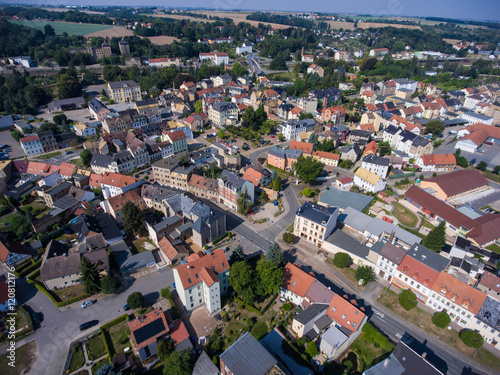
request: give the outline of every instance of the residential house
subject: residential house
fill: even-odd
[[[129,190],[122,194],[116,195],[111,197],[103,202],[102,203],[105,212],[110,214],[110,216],[114,218],[117,223],[120,224],[123,222],[123,215],[121,211],[125,203],[129,202],[133,203],[136,207],[140,209],[141,211],[145,209],[145,205],[143,200],[139,194],[134,190]]]
[[[321,248],[324,240],[335,230],[339,211],[338,207],[324,207],[306,202],[296,211],[294,226],[294,233],[298,234],[301,238],[313,243],[317,247]]]
[[[96,135],[96,130],[95,128],[88,125],[89,124],[84,124],[80,122],[77,122],[74,126],[75,133],[79,136],[85,138]]]
[[[320,77],[323,77],[324,75],[324,69],[320,66],[315,64],[311,64],[307,69],[307,74],[316,74]]]
[[[451,172],[455,170],[456,164],[456,159],[454,154],[431,154],[429,155],[423,155],[416,158],[415,163],[421,170],[423,172]]]
[[[110,134],[125,132],[129,128],[133,128],[134,121],[130,115],[126,114],[121,116],[113,117],[108,117],[103,120],[102,125],[103,130]]]
[[[369,192],[376,193],[376,192],[384,190],[386,185],[386,181],[378,175],[368,170],[363,167],[359,167],[355,173],[354,178],[354,184],[360,188]],[[386,167],[378,166],[380,173]],[[371,168],[377,167],[377,165],[370,163]]]
[[[354,182],[352,178],[347,176],[346,177],[342,177],[337,179],[336,182],[337,186],[342,189],[346,190],[350,190],[350,189],[354,184]]]
[[[188,262],[173,269],[174,277],[177,293],[185,308],[190,311],[200,306],[204,305],[211,315],[221,309],[221,296],[227,292],[229,288],[229,263],[226,257],[223,249],[218,249],[210,253],[201,256],[197,259],[188,261]]]
[[[344,123],[346,118],[347,112],[341,105],[336,105],[338,106],[324,108],[321,112],[321,120],[325,122],[331,122],[335,124],[342,124]]]
[[[168,265],[175,265],[186,260],[190,252],[184,247],[180,241],[175,241],[180,243],[176,245],[172,244],[167,237],[162,237],[159,241],[158,246],[161,255],[165,260]]]
[[[199,54],[199,58],[201,61],[206,60],[210,60],[215,65],[219,65],[223,64],[225,65],[229,64],[229,58],[227,53],[219,52],[216,49],[215,51],[207,53],[201,53]]]
[[[232,102],[218,102],[220,103],[215,103],[210,106],[208,116],[212,123],[218,127],[223,127],[228,124],[237,121],[238,117],[238,108],[236,104]]]
[[[445,311],[455,323],[464,328],[469,326],[479,312],[487,296],[485,293],[461,281],[448,273],[441,271],[432,288],[432,292],[426,302],[426,305],[437,311]]]
[[[157,354],[157,346],[160,339],[166,338],[170,331],[169,323],[167,319],[167,312],[160,309],[155,309],[128,322],[128,327],[135,349],[139,354],[142,361],[146,360]]]
[[[485,293],[489,296],[493,298],[499,299],[500,293],[500,277],[491,272],[484,272],[481,276],[477,285],[477,288],[481,291]]]
[[[307,291],[314,281],[315,279],[314,277],[300,269],[299,267],[288,262],[283,271],[283,285],[280,290],[281,296],[292,302],[298,306],[301,306],[304,300],[305,295]]]
[[[236,49],[236,54],[241,54],[246,53],[250,54],[252,53],[253,43],[246,42],[241,45],[243,46],[238,46]]]
[[[208,178],[207,177],[194,174],[192,174],[188,182],[188,188],[191,193],[200,198],[208,199],[215,202],[217,201],[219,196],[218,191],[218,182],[216,179]]]
[[[397,287],[411,290],[421,302],[426,302],[431,294],[441,272],[444,271],[451,261],[444,257],[420,244],[415,243],[407,253],[397,268],[397,272],[391,282]]]
[[[253,204],[254,200],[254,184],[242,178],[231,172],[224,170],[218,180],[219,192],[219,202],[225,204],[229,208],[235,211],[237,210],[237,201],[240,196],[246,192],[251,203]]]
[[[313,89],[309,91],[309,95],[307,96],[311,99],[323,100],[323,107],[328,107],[334,101],[338,100],[340,97],[342,93],[342,91],[335,87],[329,87],[331,88],[323,89]]]
[[[51,240],[48,244],[42,259],[42,264],[40,268],[40,277],[45,286],[49,290],[54,290],[74,285],[75,284],[81,283],[81,277],[80,264],[81,262],[79,253],[69,253],[69,248],[65,245],[55,240]]]
[[[270,165],[277,168],[285,170],[286,168],[286,157],[285,150],[278,146],[273,146],[269,151],[267,161],[268,165]]]
[[[397,270],[403,259],[406,254],[406,250],[403,249],[390,243],[377,242],[371,249],[379,250],[375,248],[381,247],[376,260],[375,266],[375,271],[378,276],[390,282],[395,277]]]
[[[187,138],[185,133],[181,130],[175,130],[177,131],[168,132],[164,131],[162,134],[162,139],[163,141],[167,141],[171,143],[173,148],[173,153],[176,154],[187,151]]]
[[[500,129],[497,127],[479,123],[471,125],[461,130],[459,130],[458,135],[459,139],[455,146],[457,148],[467,152],[474,152],[484,143],[492,144],[497,143],[500,138]]]
[[[313,159],[315,159],[327,166],[337,167],[340,159],[340,155],[335,153],[322,151],[313,151],[312,154]]]
[[[292,325],[292,330],[299,338],[305,335],[310,339],[314,339],[319,332],[315,330],[316,322],[320,321],[320,325],[325,319],[327,326],[331,324],[331,319],[328,317],[324,318],[326,315],[329,304],[316,303],[310,306],[303,310],[293,318]]]
[[[316,125],[313,119],[305,119],[303,120],[290,120],[279,126],[279,130],[283,135],[285,139],[290,140],[295,140],[299,134],[315,130]]]
[[[259,164],[255,164],[248,166],[244,167],[242,173],[242,178],[252,183],[255,187],[264,186],[268,186],[271,181],[271,177],[272,173],[268,169],[264,168]]]
[[[45,152],[44,151],[39,137],[37,134],[21,138],[20,141],[21,146],[28,157],[41,154]]]
[[[37,134],[40,140],[43,150],[45,153],[53,151],[58,149],[58,146],[56,140],[52,131],[43,131],[45,132],[40,132]]]
[[[389,54],[389,49],[387,48],[377,48],[375,49],[371,49],[369,53],[370,57],[384,57],[388,52]]]
[[[387,176],[389,169],[389,159],[372,155],[368,155],[363,158],[361,167],[379,176],[380,178],[385,179]]]
[[[16,241],[12,241],[4,239],[0,239],[0,260],[5,266],[9,268],[18,266],[30,260],[32,257],[31,253],[20,243]]]
[[[109,82],[107,87],[108,97],[118,103],[122,103],[141,100],[141,92],[139,84],[134,81],[126,80],[127,81]]]
[[[143,182],[142,180],[139,180],[132,177],[117,173],[107,172],[102,175],[102,176],[98,183],[99,184],[105,199],[108,199],[117,195],[123,194],[128,191],[136,188],[140,186]]]
[[[348,146],[345,146],[342,148],[341,157],[342,160],[349,160],[353,162],[354,163],[357,161],[360,156],[362,152],[357,143],[355,143]]]
[[[46,206],[54,208],[54,203],[63,197],[68,195],[69,190],[73,186],[71,182],[64,181],[42,192],[42,197],[44,198]]]
[[[132,172],[137,165],[134,157],[131,152],[127,151],[123,151],[113,155],[103,155],[94,153],[91,160],[91,167],[92,171],[99,174],[107,173],[127,173]]]
[[[213,86],[216,87],[222,86],[226,85],[232,81],[232,78],[230,74],[229,74],[226,73],[219,76],[212,77],[210,78],[213,83]]]
[[[84,97],[75,97],[73,98],[69,98],[65,99],[55,100],[47,104],[46,112],[50,113],[73,110],[82,108],[85,102]]]
[[[314,145],[313,143],[304,142],[300,142],[293,140],[290,141],[289,149],[299,150],[302,151],[302,154],[309,156],[311,155],[313,151]]]

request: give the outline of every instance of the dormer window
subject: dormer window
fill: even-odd
[[[441,294],[445,295],[446,294],[446,290],[442,289],[440,291]]]

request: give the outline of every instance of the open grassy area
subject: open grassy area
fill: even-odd
[[[7,353],[0,356],[0,369],[2,369],[2,375],[15,375],[26,374],[30,373],[30,369],[34,362],[36,358],[37,346],[36,341],[32,341],[22,346],[16,348],[16,356],[15,367],[10,366],[8,365],[10,361],[7,357],[8,355]]]
[[[16,331],[29,327],[29,323],[26,319],[26,318],[22,312],[18,310],[15,314],[15,325]]]
[[[394,209],[391,213],[399,220],[401,224],[410,227],[414,227],[417,225],[418,219],[416,215],[405,207],[398,203],[394,203]]]
[[[337,270],[341,272],[344,276],[348,278],[351,283],[361,291],[364,290],[365,286],[362,286],[358,285],[358,281],[355,276],[355,271],[352,267],[344,268],[339,268],[335,266],[333,262],[333,258],[328,257],[326,261],[333,267]]]
[[[32,28],[43,31],[45,26],[45,25],[49,24],[54,28],[56,35],[62,35],[63,31],[70,35],[83,36],[95,32],[109,29],[114,25],[87,24],[83,24],[59,21],[38,21],[30,20],[16,21],[12,20],[11,22],[20,25]]]
[[[73,159],[68,162],[71,164],[73,164],[80,168],[86,169],[84,168],[86,168],[83,163],[81,159],[79,158],[77,159]]]
[[[438,328],[432,323],[432,315],[417,307],[409,311],[404,310],[400,305],[398,301],[398,294],[389,289],[386,294],[379,298],[377,302],[405,319],[416,326],[424,330],[433,336],[457,350],[469,358],[474,358],[474,360],[497,371],[500,371],[500,362],[499,358],[485,350],[476,351],[476,349],[468,347],[462,342],[457,331]]]
[[[103,338],[101,334],[98,334],[92,338],[87,341],[86,346],[88,358],[91,360],[95,360],[100,357],[107,353],[106,352],[106,351]]]
[[[76,352],[73,352],[72,357],[69,368],[70,373],[75,371],[84,365],[84,361],[85,361],[84,357],[83,348],[80,346]]]
[[[61,301],[65,301],[71,298],[81,296],[85,294],[84,291],[83,284],[74,284],[76,285],[72,286],[62,289],[54,290],[53,292],[58,296]]]
[[[122,352],[125,348],[130,346],[130,341],[129,336],[130,332],[128,328],[128,322],[124,321],[120,323],[111,327],[109,330],[105,331],[105,334],[108,339],[108,341],[110,348],[110,352],[112,357]]]
[[[349,349],[354,352],[355,352],[358,357],[358,362],[364,362],[364,369],[367,369],[380,362],[391,354],[378,346],[378,347],[364,339],[362,333],[352,344]]]
[[[143,252],[149,250],[153,250],[156,246],[152,244],[148,238],[149,237],[142,237],[138,239],[137,239],[132,242],[132,248],[133,246],[132,252],[138,253]]]
[[[497,244],[495,243],[491,245],[486,248],[487,249],[498,254],[500,254],[500,246]]]
[[[47,160],[45,159],[50,159],[50,158],[58,156],[62,154],[60,151],[56,151],[56,152],[45,154],[38,157],[38,159]]]

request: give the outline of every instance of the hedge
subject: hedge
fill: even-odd
[[[41,265],[42,261],[42,259],[39,259],[39,260],[26,267],[19,272],[14,271],[16,272],[13,273],[17,275],[16,276],[20,278],[30,274],[31,273],[37,269],[39,269]]]
[[[381,348],[388,352],[394,350],[394,345],[380,332],[374,327],[370,323],[366,322],[362,329],[363,334],[363,338],[367,341],[374,344],[378,344]]]
[[[229,233],[230,232],[227,232],[217,238],[213,241],[212,240],[212,244],[215,246],[218,243],[220,242],[227,237],[228,237]]]
[[[32,331],[34,330],[34,324],[32,318],[28,312],[26,311],[24,307],[20,306],[19,305],[19,310],[23,315],[29,326]]]
[[[279,294],[275,294],[271,300],[261,309],[262,314],[264,314],[274,302],[278,295]]]
[[[110,361],[112,359],[108,341],[105,332],[105,330],[107,330],[113,326],[118,324],[126,320],[129,314],[125,314],[101,326],[99,329],[102,335],[107,355]]]
[[[69,226],[71,225],[67,224],[62,227],[54,231],[54,232],[43,235],[40,239],[42,246],[46,246],[51,240],[56,238],[62,235],[65,231],[65,229],[71,227]]]
[[[28,279],[28,283],[32,284],[40,291],[47,296],[52,303],[58,308],[68,305],[89,297],[91,295],[85,294],[71,298],[65,301],[57,301],[53,294],[44,287],[37,282],[32,279]]]

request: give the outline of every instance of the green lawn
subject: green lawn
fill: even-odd
[[[74,297],[81,296],[85,294],[83,286],[83,284],[76,284],[76,285],[61,289],[56,290],[52,291],[58,296],[61,301],[64,301]]]
[[[92,367],[92,374],[95,374],[103,365],[108,364],[110,363],[109,359],[105,358],[95,363]]]
[[[84,365],[84,361],[85,361],[84,357],[83,348],[80,346],[77,351],[72,354],[72,357],[70,365],[69,370],[70,373],[75,371]]]
[[[133,241],[132,246],[136,253],[147,251],[149,249],[146,247],[153,248],[157,247],[153,245],[147,237],[142,237],[138,239]]]
[[[58,151],[55,152],[46,154],[45,154],[37,158],[39,159],[43,159],[43,160],[52,158],[53,157],[58,156],[62,154],[62,152]]]
[[[372,343],[370,343],[363,338],[363,334],[361,334],[352,344],[349,349],[354,352],[355,352],[358,357],[358,362],[364,362],[364,369],[369,368],[385,359],[390,353],[379,347],[377,347]]]
[[[50,24],[54,29],[57,35],[62,35],[63,31],[71,35],[82,36],[99,31],[105,30],[113,27],[113,25],[85,24],[73,23],[69,22],[45,21],[29,21],[31,20],[16,21],[12,20],[10,22],[43,31],[46,24]]]
[[[348,278],[351,283],[355,286],[361,291],[364,290],[365,286],[362,286],[358,285],[358,281],[355,276],[355,271],[352,267],[344,268],[339,268],[335,266],[333,262],[333,258],[327,258],[327,263],[328,263],[337,270],[341,272],[344,276]]]
[[[87,349],[87,354],[90,360],[95,360],[105,354],[106,354],[106,351],[102,335],[100,334],[96,336],[95,336],[87,341],[86,347]]]
[[[71,164],[73,164],[80,168],[86,168],[83,163],[81,159],[79,158],[77,159],[73,159],[68,162]]]
[[[9,366],[10,361],[7,357],[7,353],[0,356],[0,369],[2,369],[2,375],[19,375],[30,372],[29,368],[31,367],[34,362],[36,358],[36,354],[37,348],[36,341],[32,341],[20,347],[16,348],[16,356],[15,367]]]
[[[496,243],[495,243],[485,248],[487,249],[498,254],[500,254],[500,246]]]
[[[390,290],[376,301],[416,326],[426,331],[433,336],[457,350],[469,358],[474,358],[474,360],[497,371],[500,371],[500,361],[497,357],[485,350],[476,351],[475,349],[466,346],[461,340],[457,331],[437,328],[432,322],[432,315],[417,307],[409,311],[404,310],[399,304],[398,299],[398,294]]]
[[[112,327],[105,332],[106,337],[108,341],[110,349],[111,357],[113,357],[117,354],[121,353],[125,348],[130,346],[130,341],[129,336],[130,332],[128,328],[128,322],[124,321]]]
[[[405,207],[398,203],[394,203],[394,210],[392,211],[392,215],[396,217],[402,225],[414,228],[417,225],[418,219],[416,215]]]

